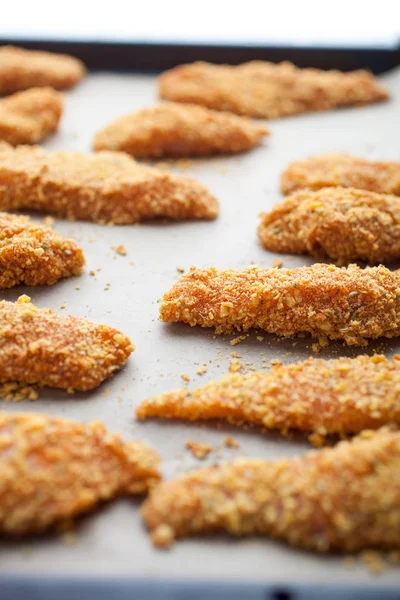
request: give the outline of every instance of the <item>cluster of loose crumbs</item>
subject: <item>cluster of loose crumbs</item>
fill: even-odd
[[[285,540],[291,545],[319,552],[335,551],[356,552],[365,549],[398,549],[400,545],[400,485],[398,475],[400,464],[400,432],[384,428],[376,432],[365,432],[350,442],[341,442],[335,447],[311,452],[303,457],[276,461],[256,459],[243,459],[196,471],[172,481],[161,484],[154,489],[145,503],[142,512],[155,544],[168,547],[178,537],[215,531],[226,531],[237,536],[262,533],[273,538]]]
[[[40,309],[31,304],[29,296],[21,296],[16,303],[0,301],[0,382],[24,382],[28,384],[37,384],[66,389],[89,390],[94,388],[124,365],[134,348],[128,337],[117,330],[106,325],[97,325],[85,319],[67,315],[59,315],[48,309]]]
[[[382,266],[362,269],[355,265],[343,269],[325,263],[294,269],[262,269],[252,267],[239,271],[232,270],[220,271],[214,268],[202,269],[193,268],[181,277],[164,296],[160,308],[160,319],[167,322],[186,322],[192,326],[215,327],[217,333],[229,333],[235,330],[261,329],[283,336],[290,336],[300,333],[308,333],[315,337],[326,339],[344,339],[348,345],[366,345],[368,338],[393,337],[400,334],[400,279],[398,273],[389,270]]]
[[[0,416],[0,478],[2,483],[0,491],[0,531],[7,534],[18,535],[43,531],[50,526],[68,519],[95,506],[100,501],[109,500],[119,495],[142,493],[159,480],[158,457],[154,451],[139,442],[123,443],[118,435],[110,434],[101,422],[83,424],[36,414],[9,414],[2,412]]]
[[[361,355],[354,358],[342,358],[327,360],[310,358],[305,361],[285,366],[277,365],[270,372],[260,371],[244,375],[234,372],[193,391],[183,389],[170,392],[144,400],[135,411],[140,419],[155,417],[193,420],[224,419],[231,423],[249,423],[269,429],[312,431],[320,435],[357,433],[365,429],[376,429],[388,423],[400,424],[400,355],[388,359],[381,355],[369,356]]]
[[[193,456],[198,459],[203,460],[209,455],[212,450],[212,446],[205,442],[197,442],[190,440],[185,443],[185,447],[190,450]]]
[[[377,79],[367,71],[357,71],[345,73],[335,70],[301,69],[289,62],[283,62],[278,64],[262,61],[251,61],[237,66],[219,65],[203,62],[181,65],[163,73],[159,80],[159,91],[162,98],[178,102],[199,104],[211,108],[259,118],[276,118],[311,111],[329,110],[337,107],[364,104],[385,100],[389,93],[381,87]]]
[[[342,154],[328,154],[292,163],[281,175],[281,191],[287,195],[298,189],[308,188],[313,190],[325,187],[350,187],[379,193],[400,195],[400,162],[378,162]]]
[[[72,240],[63,237],[46,226],[32,223],[28,217],[0,213],[0,288],[9,288],[22,283],[33,286],[42,285],[51,285],[62,278],[80,275],[82,271],[85,261],[82,249]]]
[[[218,213],[218,203],[205,186],[188,177],[171,175],[137,163],[126,154],[114,152],[101,152],[91,155],[69,152],[51,152],[39,147],[20,146],[15,149],[3,142],[0,147],[0,173],[2,184],[0,191],[0,208],[4,210],[18,210],[23,209],[47,211],[59,216],[102,223],[129,224],[144,220],[163,217],[179,220],[188,219],[215,219]]]
[[[236,116],[230,113],[221,113],[198,106],[187,104],[163,103],[157,106],[145,109],[120,117],[96,134],[93,146],[95,150],[123,151],[137,158],[145,158],[203,156],[218,154],[231,154],[245,151],[255,147],[268,132],[266,128],[255,124],[245,118]]]
[[[329,257],[336,260],[343,265],[355,260],[363,260],[372,264],[400,258],[400,198],[396,196],[371,192],[354,188],[330,187],[314,191],[299,191],[288,197],[268,213],[261,214],[261,222],[258,228],[258,234],[262,245],[270,251],[302,254],[307,253],[319,257]]]
[[[25,400],[29,400],[33,401],[38,399],[39,395],[38,390],[38,386],[28,385],[24,383],[14,382],[8,382],[6,383],[0,384],[0,398],[7,402],[19,402]]]

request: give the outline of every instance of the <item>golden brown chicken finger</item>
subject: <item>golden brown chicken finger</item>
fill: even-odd
[[[264,247],[270,251],[301,254],[306,253],[319,257],[330,257],[343,264],[356,260],[365,260],[371,264],[400,258],[400,198],[392,195],[386,195],[353,188],[328,188],[315,191],[299,191],[288,197],[279,205],[273,208],[271,212],[261,214],[261,222],[258,228],[259,239]]]
[[[315,190],[325,187],[334,187],[338,186],[359,188],[379,193],[400,195],[400,162],[379,162],[351,156],[344,154],[327,154],[292,163],[281,175],[281,189],[283,193],[288,194],[298,189],[306,188]]]
[[[301,69],[288,62],[276,64],[262,61],[251,61],[237,66],[213,64],[202,62],[178,66],[162,74],[159,80],[159,92],[161,98],[178,102],[196,103],[213,109],[222,110],[258,118],[274,118],[312,111],[326,110],[344,106],[366,104],[383,100],[388,97],[388,93],[373,75],[366,71],[355,71],[347,73],[333,70]]]
[[[21,146],[16,149],[4,143],[0,147],[0,210],[17,210],[24,209],[45,211],[67,218],[119,224],[128,224],[164,216],[171,219],[215,219],[218,213],[218,203],[205,186],[191,178],[173,175],[138,163],[124,153],[102,152],[91,155],[69,152],[50,152],[38,147]]]
[[[144,400],[136,410],[137,416],[142,419],[153,417],[187,419],[193,421],[212,419],[224,419],[233,424],[251,423],[269,429],[313,431],[325,434],[358,433],[365,429],[377,429],[383,425],[393,423],[400,425],[400,355],[388,359],[381,355],[326,360],[310,358],[305,361],[290,365],[273,367],[270,373],[263,371],[242,375],[238,373],[225,375],[221,379],[191,391],[184,389],[169,392]]]
[[[62,278],[81,274],[85,261],[82,249],[72,240],[63,237],[46,226],[32,223],[28,217],[4,213],[0,213],[0,288],[9,288],[19,284],[34,285],[51,285]]]
[[[99,502],[106,501],[121,495],[129,495],[145,492],[160,479],[157,453],[139,442],[124,443],[118,435],[109,433],[101,422],[85,424],[38,414],[10,414],[0,412],[0,532],[9,535],[20,535],[38,533],[53,525],[69,521],[79,514],[94,508]]]
[[[29,296],[21,296],[16,303],[0,300],[0,382],[24,382],[66,389],[91,390],[99,385],[124,365],[134,348],[129,338],[117,330],[106,325],[97,325],[83,318],[57,314],[49,309],[40,309],[31,304]]]
[[[351,264],[347,269],[324,264],[316,264],[312,266],[293,269],[261,269],[254,266],[240,271],[231,270],[219,271],[215,268],[201,269],[192,268],[189,273],[182,276],[164,296],[160,308],[160,319],[166,322],[183,322],[204,327],[215,327],[217,333],[229,333],[234,331],[258,328],[283,336],[291,336],[298,333],[308,333],[315,337],[334,339],[344,339],[348,345],[365,345],[368,338],[400,336],[400,276],[382,266],[363,269]]]
[[[257,459],[239,459],[233,462],[199,470],[155,487],[142,510],[145,521],[151,532],[153,542],[161,547],[171,545],[175,538],[208,532],[225,531],[236,536],[259,534],[286,541],[291,545],[319,552],[333,551],[352,552],[371,548],[400,549],[400,432],[382,429],[377,432],[365,432],[350,442],[341,442],[336,447],[311,452],[300,458],[272,461]]]
[[[230,154],[247,151],[258,145],[262,137],[269,133],[266,128],[253,124],[250,120],[227,113],[226,114],[191,104],[164,103],[157,106],[126,115],[111,123],[96,135],[93,146],[96,151],[101,150],[123,151],[135,157],[146,158],[204,156],[218,154]]]
[[[0,140],[7,142],[14,146],[20,144],[35,144],[46,137],[57,129],[62,114],[63,106],[62,95],[51,88],[32,88],[32,89],[14,94],[7,98],[0,100]]]
[[[83,78],[86,73],[85,67],[81,61],[71,56],[40,51],[32,51],[12,46],[1,46],[0,51],[0,95],[5,95],[35,87],[44,87],[49,86],[56,89],[67,89],[73,87]]]

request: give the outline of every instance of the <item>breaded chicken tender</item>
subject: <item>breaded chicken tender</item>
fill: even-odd
[[[276,118],[311,111],[321,111],[345,106],[366,104],[385,100],[388,96],[388,92],[382,88],[377,79],[367,71],[355,71],[347,73],[333,70],[301,69],[289,62],[284,62],[277,64],[261,61],[251,61],[237,66],[213,64],[202,62],[178,66],[162,74],[159,80],[159,92],[161,98],[178,102],[196,103],[213,109],[222,110],[258,118]]]
[[[21,284],[37,286],[42,285],[51,285],[62,278],[81,274],[85,261],[82,249],[72,240],[63,237],[46,226],[32,223],[28,217],[4,213],[0,213],[0,288],[8,288]]]
[[[88,155],[71,152],[51,152],[38,147],[21,146],[15,149],[5,143],[0,145],[0,210],[19,210],[24,209],[46,211],[62,217],[106,223],[127,224],[162,217],[173,219],[215,219],[218,213],[218,203],[205,186],[191,178],[173,175],[138,163],[124,153],[104,152]]]
[[[95,507],[99,502],[108,501],[120,495],[131,495],[145,492],[160,479],[157,453],[139,442],[123,442],[118,435],[109,433],[101,422],[85,424],[38,414],[10,414],[0,412],[0,532],[7,535],[23,535],[42,532],[51,526],[69,522],[76,516]]]
[[[143,507],[142,513],[156,545],[168,547],[175,539],[195,534],[224,531],[236,536],[259,534],[286,541],[291,545],[318,552],[336,551],[341,552],[354,552],[364,549],[400,549],[400,432],[384,428],[376,432],[365,432],[350,442],[341,442],[335,447],[311,452],[302,457],[273,461],[243,458],[236,461],[198,470],[155,487]]]
[[[273,208],[271,212],[261,214],[261,222],[258,228],[259,239],[264,247],[270,251],[277,252],[302,254],[307,253],[317,257],[329,257],[343,264],[360,259],[372,264],[400,258],[400,198],[396,196],[376,193],[352,188],[328,188],[315,191],[299,191],[288,197],[279,205]]]
[[[71,56],[40,51],[32,51],[12,46],[1,46],[0,51],[0,95],[5,95],[35,87],[44,87],[49,86],[55,89],[67,89],[76,85],[86,75],[86,69],[81,61]]]
[[[14,94],[7,98],[0,100],[0,140],[7,142],[12,145],[25,144],[34,144],[56,131],[61,117],[63,108],[62,95],[58,92],[50,88],[32,88],[32,89]]]
[[[138,158],[178,157],[201,156],[220,154],[230,154],[247,151],[258,145],[262,137],[269,133],[267,129],[259,126],[244,118],[207,109],[193,104],[164,103],[154,107],[141,110],[122,117],[111,123],[96,135],[93,146],[96,151],[101,150],[123,151]]]
[[[193,421],[213,419],[222,419],[234,424],[254,424],[269,429],[312,431],[325,434],[358,433],[365,429],[376,429],[391,422],[400,425],[400,355],[388,359],[381,355],[369,356],[362,355],[355,358],[343,358],[328,360],[310,358],[306,361],[284,366],[274,366],[270,372],[261,371],[244,375],[237,373],[225,375],[221,379],[191,391],[184,389],[169,392],[144,400],[135,411],[140,419],[155,417],[181,419]]]
[[[379,162],[351,156],[344,154],[328,154],[292,163],[281,175],[281,189],[283,193],[289,194],[299,189],[307,188],[315,190],[325,187],[352,187],[385,194],[392,194],[400,196],[400,162]]]
[[[97,325],[83,318],[58,314],[49,309],[40,309],[30,303],[30,298],[22,295],[17,302],[0,301],[0,382],[22,382],[60,388],[86,391],[97,387],[125,364],[134,348],[129,338],[117,330],[106,325]]]
[[[400,276],[382,266],[362,269],[355,265],[343,269],[325,263],[294,269],[261,269],[254,266],[242,270],[192,269],[181,277],[164,296],[160,308],[160,319],[166,322],[183,322],[204,327],[216,327],[216,334],[258,328],[283,336],[291,336],[298,333],[308,333],[315,337],[333,339],[344,339],[348,345],[367,345],[367,338],[392,337],[400,335]]]

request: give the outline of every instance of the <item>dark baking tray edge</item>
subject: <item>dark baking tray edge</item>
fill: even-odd
[[[210,600],[291,600],[358,600],[399,600],[400,592],[398,586],[382,587],[376,584],[366,586],[299,585],[275,584],[276,585],[212,582],[191,582],[136,580],[126,580],[115,581],[107,580],[52,578],[28,578],[0,577],[0,600],[20,600],[25,597],[34,600],[98,600],[202,600],[206,598]]]
[[[0,45],[8,44],[21,46],[31,49],[37,49],[70,54],[79,58],[92,70],[148,71],[155,72],[167,69],[183,63],[189,63],[198,60],[220,63],[236,64],[255,59],[276,62],[288,60],[301,67],[311,67],[325,69],[335,68],[345,71],[366,68],[377,74],[385,72],[400,64],[400,45],[390,48],[371,47],[373,48],[276,46],[242,45],[238,46],[217,44],[212,45],[180,43],[121,42],[50,40],[6,38],[0,38]]]

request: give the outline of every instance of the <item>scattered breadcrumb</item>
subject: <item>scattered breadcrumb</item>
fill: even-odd
[[[127,250],[125,246],[121,244],[119,245],[115,245],[111,246],[114,251],[118,254],[124,256],[128,255],[127,254]]]
[[[283,261],[279,259],[274,259],[272,263],[272,267],[275,268],[279,268],[283,266]]]
[[[177,272],[181,274],[182,274],[186,271],[184,269],[180,267],[176,267]]]
[[[26,383],[16,382],[8,382],[0,384],[0,398],[7,402],[19,402],[25,400],[29,400],[33,401],[38,399],[39,395],[38,386],[32,385],[27,385]]]
[[[196,372],[198,375],[202,375],[206,373],[207,371],[207,366],[205,365],[201,366]]]
[[[233,438],[230,436],[226,436],[224,440],[224,444],[226,447],[233,448],[239,448],[240,446],[239,442],[238,442]]]
[[[243,356],[241,355],[237,352],[236,351],[232,351],[231,353],[231,357],[234,358],[240,358]]]
[[[212,446],[210,444],[203,442],[199,443],[190,440],[185,443],[186,448],[189,449],[194,457],[200,460],[202,460],[206,458],[212,450]]]
[[[363,550],[359,556],[361,561],[363,562],[370,572],[377,575],[380,574],[387,569],[387,565],[382,554],[376,551],[368,550]]]
[[[184,381],[189,382],[190,380],[190,379],[189,375],[188,375],[184,373],[183,373],[180,375],[181,377]]]
[[[239,336],[231,340],[230,341],[230,345],[234,346],[240,343],[245,340],[246,340],[246,336]]]
[[[261,342],[265,339],[264,338],[263,336],[257,336],[257,338],[256,339]]]
[[[47,216],[43,219],[43,223],[46,227],[51,228],[55,225],[56,221],[52,216]]]
[[[243,365],[238,359],[234,358],[230,360],[229,371],[231,373],[241,372],[243,369],[244,368]]]

